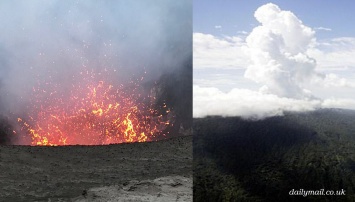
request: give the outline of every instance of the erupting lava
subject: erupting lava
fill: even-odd
[[[21,132],[31,136],[31,145],[47,145],[51,146],[62,145],[73,145],[77,144],[86,145],[94,145],[129,142],[141,142],[153,140],[159,135],[164,135],[163,130],[173,123],[170,122],[171,116],[170,111],[165,104],[158,109],[154,109],[155,95],[143,95],[138,89],[138,84],[131,82],[129,91],[123,85],[115,86],[105,81],[96,78],[94,73],[86,72],[80,74],[80,81],[72,84],[67,93],[58,85],[54,85],[50,82],[46,82],[44,88],[41,83],[37,88],[33,88],[33,98],[30,103],[28,120],[18,119],[18,121],[22,126]]]

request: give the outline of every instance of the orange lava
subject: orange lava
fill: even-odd
[[[131,83],[129,91],[123,85],[117,86],[96,78],[94,73],[81,73],[80,79],[83,81],[72,85],[68,93],[60,93],[59,86],[48,83],[43,87],[39,86],[33,89],[33,95],[29,109],[29,114],[27,119],[18,118],[18,121],[22,127],[22,132],[31,137],[31,145],[55,146],[60,145],[97,145],[130,142],[141,142],[155,140],[157,135],[167,135],[162,132],[171,124],[170,111],[165,104],[158,110],[154,109],[155,98],[154,95],[143,96],[137,89],[138,84]]]

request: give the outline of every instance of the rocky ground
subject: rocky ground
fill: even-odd
[[[8,146],[0,146],[0,201],[151,201],[191,201],[192,195],[192,136],[185,136],[156,142],[124,144],[100,146],[76,146],[54,147]]]
[[[73,199],[73,201],[78,202],[119,202],[134,202],[132,201],[141,202],[171,202],[192,202],[192,179],[180,176],[168,176],[166,177],[158,178],[153,180],[149,180],[139,181],[134,180],[121,186],[109,186],[103,187],[93,188],[84,193],[80,196]]]

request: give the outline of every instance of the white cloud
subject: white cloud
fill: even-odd
[[[200,33],[193,33],[193,62],[194,68],[238,68],[242,67],[246,65],[246,57],[242,49],[245,43],[243,38],[237,37],[230,37],[218,38],[212,35]]]
[[[336,38],[326,41],[318,42],[316,46],[308,50],[307,49],[307,54],[316,59],[317,61],[317,69],[321,70],[329,68],[335,69],[336,68],[341,69],[345,67],[355,67],[355,62],[354,58],[355,52],[355,38],[347,37],[339,37],[341,38]]]
[[[335,98],[328,98],[330,99],[325,99],[322,104],[322,107],[329,108],[342,108],[351,109],[355,109],[355,100],[353,99]]]
[[[241,31],[236,32],[239,34],[246,35],[248,34],[248,32],[243,30]]]
[[[317,30],[328,31],[332,31],[332,29],[331,28],[321,27],[316,27],[313,29]]]
[[[228,83],[221,74],[216,79],[209,78],[210,82],[209,85],[204,85],[209,82],[208,78],[194,81],[194,109],[193,114],[195,118],[210,115],[254,117],[258,118],[277,115],[282,115],[283,111],[307,111],[323,107],[330,108],[334,107],[355,109],[355,96],[351,93],[355,86],[355,78],[351,78],[352,72],[355,77],[355,63],[354,57],[355,53],[355,38],[348,37],[336,38],[325,41],[317,42],[314,30],[306,26],[291,11],[283,11],[277,6],[273,4],[267,4],[257,9],[255,16],[260,23],[246,38],[242,36],[228,36],[220,37],[199,33],[194,33],[194,68],[204,72],[235,68],[246,68],[245,76],[251,82],[255,82],[259,85],[248,84],[244,79],[242,83],[236,82],[229,82],[233,86],[225,89],[233,89],[227,92],[220,91],[222,83]],[[228,79],[234,78],[229,75]],[[200,86],[211,86],[210,88]],[[240,76],[235,78],[240,80]],[[316,95],[321,95],[321,99]]]
[[[290,11],[283,11],[276,5],[269,3],[258,8],[255,13],[255,17],[261,24],[252,31],[246,39],[248,49],[246,49],[251,57],[251,63],[247,68],[244,76],[264,85],[263,90],[283,97],[296,98],[302,98],[312,96],[306,86],[312,83],[326,87],[355,87],[355,83],[353,83],[332,73],[326,74],[316,71],[317,64],[319,58],[322,65],[326,65],[323,60],[327,60],[329,66],[329,59],[335,64],[355,65],[354,60],[350,54],[354,55],[355,41],[353,38],[339,38],[331,40],[331,46],[320,50],[324,44],[320,43],[316,44],[315,32],[310,28],[306,26]],[[339,61],[340,58],[344,58],[344,60]]]
[[[283,115],[284,111],[309,111],[321,108],[340,108],[355,109],[355,100],[351,99],[340,99],[334,98],[322,100],[318,99],[297,99],[281,97],[276,95],[263,93],[261,92],[244,89],[238,89],[236,88],[226,93],[223,92],[216,88],[205,88],[194,85],[193,90],[194,95],[193,104],[193,117],[203,117],[211,115],[230,116],[240,116],[248,118],[254,118],[259,119],[261,118],[279,115]]]
[[[339,77],[339,76],[333,73],[328,73],[330,74],[318,74],[318,76],[313,77],[312,81],[311,82],[318,85],[323,85],[323,87],[340,87],[355,88],[355,83],[347,80],[347,79]]]
[[[198,33],[193,33],[194,67],[199,69],[212,67],[213,68],[246,68],[249,64],[249,58],[245,50],[246,43],[245,38],[238,36],[225,36],[221,38],[208,34]],[[311,47],[307,49],[305,54],[316,60],[316,70],[322,71],[331,70],[343,70],[349,68],[355,68],[355,62],[354,58],[355,52],[355,38],[347,37],[342,37],[340,38],[336,38],[320,42],[318,42]]]
[[[215,29],[221,29],[223,27],[221,25],[217,25],[216,24]]]
[[[257,82],[265,85],[269,91],[280,96],[295,98],[301,98],[307,95],[304,92],[301,85],[304,80],[308,79],[314,75],[314,71],[316,64],[315,60],[307,55],[306,51],[314,42],[314,31],[310,28],[304,25],[294,14],[289,11],[283,11],[276,5],[269,3],[258,8],[253,16],[262,24],[254,29],[246,39],[248,49],[247,50],[251,58],[251,63],[246,69],[245,76]]]

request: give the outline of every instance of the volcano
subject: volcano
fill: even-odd
[[[156,105],[156,94],[152,93],[152,89],[147,93],[140,88],[143,77],[137,81],[131,81],[128,88],[122,84],[118,85],[107,82],[110,73],[107,69],[104,73],[85,70],[87,71],[80,71],[77,75],[73,76],[73,82],[69,85],[63,86],[59,83],[54,83],[50,79],[39,82],[37,86],[33,87],[33,91],[27,109],[26,120],[18,116],[18,121],[21,127],[20,131],[14,131],[14,135],[20,134],[18,138],[20,142],[25,143],[30,139],[30,145],[45,145],[49,146],[82,144],[83,145],[92,145],[107,144],[129,142],[140,142],[156,140],[168,135],[162,132],[173,122],[173,115],[170,114],[171,110],[163,102],[161,107]],[[63,89],[69,89],[65,93]]]

